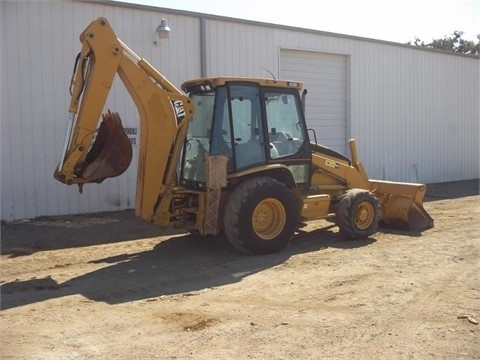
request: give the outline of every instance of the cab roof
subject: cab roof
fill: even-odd
[[[202,78],[185,81],[181,86],[182,90],[187,93],[192,92],[208,92],[212,91],[219,86],[223,86],[228,83],[237,83],[241,82],[246,83],[254,83],[260,86],[270,87],[289,88],[295,89],[299,91],[303,90],[303,83],[296,81],[281,80],[262,78],[233,77],[214,77],[212,78]]]

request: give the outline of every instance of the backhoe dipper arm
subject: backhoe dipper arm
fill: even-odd
[[[121,151],[114,147],[126,137],[117,114],[109,114],[104,117],[95,145],[90,146],[115,76],[117,73],[137,107],[140,118],[140,143],[136,195],[136,215],[150,221],[154,216],[156,203],[160,196],[176,185],[174,178],[175,169],[193,111],[190,99],[174,86],[145,60],[140,58],[118,39],[108,22],[105,18],[98,18],[89,24],[79,37],[83,47],[77,58],[71,85],[71,96],[65,141],[60,161],[53,176],[62,183],[82,185],[86,183],[101,182],[104,178],[117,176],[127,168],[131,158],[131,148],[129,143],[130,159],[123,161],[127,165],[119,173],[111,170],[111,163],[107,160],[122,156]],[[107,154],[96,146],[98,141],[103,143],[102,125],[107,122],[112,127],[122,128],[119,134],[110,134],[113,140],[106,140],[109,148]],[[100,152],[102,159],[95,159]],[[118,125],[111,125],[117,120]],[[92,173],[103,174],[96,176]]]

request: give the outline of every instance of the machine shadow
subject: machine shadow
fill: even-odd
[[[425,202],[433,201],[450,199],[454,199],[471,196],[476,196],[480,194],[480,179],[474,179],[470,180],[466,180],[440,183],[427,184],[427,192],[425,198]]]
[[[203,239],[189,235],[175,237],[161,242],[151,250],[137,253],[98,259],[91,263],[108,264],[101,269],[81,275],[63,283],[58,283],[51,277],[6,283],[1,285],[2,300],[0,308],[3,310],[71,295],[81,295],[93,301],[117,304],[172,295],[192,295],[192,293],[239,282],[244,278],[283,263],[294,255],[319,251],[328,248],[338,248],[343,249],[367,246],[373,243],[375,239],[368,239],[361,241],[343,241],[339,234],[333,232],[327,227],[307,233],[300,232],[293,238],[290,246],[280,253],[258,256],[247,256],[236,253],[222,238]]]
[[[155,226],[136,217],[133,210],[110,212],[37,218],[29,221],[13,223],[2,223],[1,230],[2,239],[1,248],[1,255],[12,257],[26,256],[38,252],[115,243],[140,239],[177,235],[186,232],[178,229]]]
[[[25,256],[42,251],[55,250],[121,242],[145,238],[150,238],[183,234],[182,230],[151,225],[135,217],[134,210],[66,216],[49,217],[45,219],[39,218],[23,222],[11,223],[1,222],[1,254],[11,257]],[[469,196],[475,196],[480,194],[480,179],[444,183],[428,184],[425,202],[459,198]],[[421,232],[412,232],[381,227],[379,231],[383,233],[417,237],[422,236]]]

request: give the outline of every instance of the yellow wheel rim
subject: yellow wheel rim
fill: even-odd
[[[283,230],[286,222],[286,213],[283,204],[275,198],[267,198],[259,203],[254,210],[252,217],[252,225],[256,235],[265,240],[271,240],[276,238]]]
[[[355,212],[354,221],[357,228],[361,230],[364,230],[370,227],[374,219],[375,215],[375,211],[373,206],[370,202],[364,201],[357,206]]]

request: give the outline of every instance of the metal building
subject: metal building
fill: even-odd
[[[302,81],[308,89],[306,115],[309,126],[315,129],[318,141],[346,154],[346,140],[352,137],[357,139],[361,158],[371,178],[428,183],[479,178],[480,58],[417,48],[390,42],[195,13],[105,1],[24,1],[1,1],[0,5],[1,127],[1,220],[11,220],[39,216],[127,209],[134,206],[136,163],[132,164],[124,175],[97,185],[87,185],[83,194],[54,180],[52,175],[62,149],[69,96],[69,85],[74,59],[80,48],[78,36],[93,19],[102,16],[107,18],[119,37],[135,52],[146,59],[178,87],[186,79],[220,75],[270,77],[265,68],[278,78]],[[135,159],[139,131],[138,116],[133,103],[118,80],[105,107],[119,112],[133,144]],[[169,39],[159,39],[154,32],[163,17],[167,19],[172,31]]]

